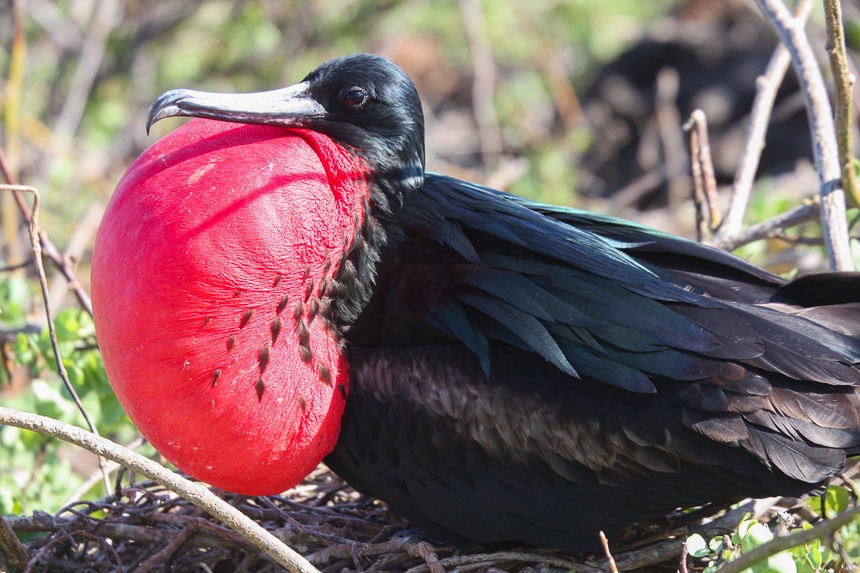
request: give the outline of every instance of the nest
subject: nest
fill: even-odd
[[[87,572],[186,572],[227,573],[274,572],[284,570],[244,537],[227,528],[190,503],[154,482],[122,484],[122,475],[117,480],[116,493],[99,501],[78,501],[54,515],[38,512],[31,517],[10,518],[11,528],[24,539],[27,558],[24,572],[78,573]],[[381,501],[359,494],[323,467],[302,484],[283,496],[251,497],[219,492],[220,496],[301,554],[323,573],[374,572],[442,573],[446,571],[516,571],[521,573],[575,571],[590,573],[612,570],[605,556],[565,554],[557,551],[537,549],[490,551],[482,547],[465,548],[438,544],[412,528]],[[616,556],[619,571],[648,567],[652,570],[677,571],[681,543],[691,531],[691,520],[701,522],[702,515],[680,515],[630,529],[622,542],[629,550]],[[699,529],[704,534],[727,533],[751,507],[743,506]]]

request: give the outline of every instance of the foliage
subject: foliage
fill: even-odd
[[[855,519],[852,523],[842,528],[833,540],[816,539],[809,543],[800,543],[759,562],[743,573],[819,573],[838,570],[845,562],[854,563],[860,561],[860,519]],[[718,536],[706,541],[700,534],[694,534],[687,538],[687,551],[690,556],[708,562],[703,573],[716,573],[723,564],[730,562],[773,539],[775,535],[767,525],[758,521],[747,514],[740,522],[736,531],[730,536]],[[848,487],[830,485],[823,496],[812,496],[805,501],[814,512],[817,507],[826,518],[831,518],[850,508],[852,492]],[[808,521],[786,531],[788,535],[814,528]],[[841,545],[842,554],[832,546],[833,541]],[[784,521],[791,519],[787,514],[776,518]]]
[[[67,503],[76,500],[74,495],[84,483],[87,476],[80,473],[80,468],[96,469],[93,456],[48,437],[6,426],[0,426],[0,467],[10,469],[0,473],[0,514],[27,514],[37,510],[54,512]],[[27,305],[31,295],[26,278],[14,275],[0,283],[0,324],[7,330],[20,330],[7,350],[14,359],[19,375],[23,367],[28,372],[29,386],[4,398],[3,402],[6,406],[36,413],[70,423],[85,426],[85,420],[59,378],[47,327],[36,330],[26,328]],[[70,381],[78,394],[83,405],[101,433],[121,442],[128,443],[136,437],[136,431],[110,388],[96,344],[92,318],[80,308],[68,308],[59,312],[54,320],[61,356]],[[100,479],[89,487],[89,498],[105,495]],[[0,377],[8,380],[9,372],[1,372]]]

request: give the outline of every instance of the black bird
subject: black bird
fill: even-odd
[[[804,494],[843,469],[846,457],[860,453],[860,274],[822,273],[787,281],[730,254],[619,219],[539,203],[424,170],[424,126],[420,99],[410,79],[390,61],[366,53],[329,60],[290,89],[234,96],[177,90],[165,93],[151,106],[149,123],[174,115],[272,126],[265,131],[234,128],[228,135],[207,133],[164,159],[164,164],[203,161],[212,149],[253,140],[275,155],[286,137],[299,137],[314,149],[326,171],[325,195],[347,196],[352,211],[332,236],[343,238],[319,267],[307,266],[296,288],[306,293],[292,320],[288,303],[231,308],[230,329],[218,330],[217,356],[200,358],[201,372],[178,379],[165,369],[138,372],[111,323],[132,324],[117,312],[143,304],[152,314],[175,293],[145,300],[115,289],[122,279],[108,273],[111,268],[134,268],[147,281],[137,253],[154,247],[145,236],[121,248],[119,239],[155,223],[129,208],[109,210],[105,221],[122,220],[100,234],[93,276],[99,335],[113,383],[133,417],[176,464],[204,480],[211,476],[188,461],[182,425],[197,422],[182,400],[204,404],[234,376],[248,401],[237,407],[254,425],[284,406],[267,403],[283,382],[270,380],[266,367],[299,348],[311,364],[312,327],[325,328],[327,348],[335,348],[349,368],[319,374],[332,388],[349,389],[337,444],[324,461],[353,486],[378,497],[432,536],[457,542],[506,542],[578,550],[595,548],[598,530],[613,531],[636,520],[663,515],[676,508],[752,496]],[[244,455],[245,442],[220,419],[214,429],[191,432],[206,461]],[[248,351],[249,374],[219,365],[242,347],[243,328],[255,328],[260,312],[281,313],[286,306],[288,318],[259,318],[260,340],[272,335],[262,350]],[[255,287],[234,290],[186,321],[199,330],[216,329],[214,316]],[[117,195],[139,192],[163,168],[146,155]],[[157,318],[163,329],[147,340],[165,355],[187,338],[172,337],[175,313]],[[221,173],[216,193],[234,192],[227,184],[246,165],[238,160],[204,163]],[[217,188],[195,167],[182,196]],[[255,454],[280,447],[279,437],[252,433]],[[216,195],[200,195],[196,203],[168,209],[174,219]],[[249,463],[242,478],[259,479],[272,468]],[[170,260],[170,272],[200,261],[182,259],[183,245]],[[159,434],[173,415],[182,419],[167,438]],[[197,368],[187,345],[181,350],[184,368]],[[152,395],[153,379],[164,380],[164,396]],[[224,479],[221,487],[259,491]],[[279,288],[280,272],[259,296]],[[232,265],[250,267],[242,251]],[[307,455],[311,466],[327,451]],[[334,168],[331,154],[347,158]],[[191,379],[197,387],[179,391]]]

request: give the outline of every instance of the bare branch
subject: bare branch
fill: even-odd
[[[53,419],[0,406],[0,424],[13,426],[64,440],[116,462],[157,482],[217,518],[265,552],[274,560],[294,573],[320,573],[307,560],[284,544],[266,530],[232,506],[217,497],[201,484],[192,482],[139,454],[111,441],[80,428]]]
[[[0,566],[2,566],[4,554],[14,570],[23,570],[29,560],[29,554],[13,530],[2,515],[0,515],[0,550],[2,550],[2,554],[0,554]]]
[[[832,519],[824,521],[810,529],[784,536],[779,536],[747,553],[736,560],[728,563],[720,568],[720,573],[739,573],[758,563],[763,561],[767,558],[790,548],[811,542],[815,540],[826,540],[842,527],[849,524],[860,516],[860,507],[855,507],[840,514]]]
[[[28,193],[32,194],[34,198],[32,210],[29,215],[28,222],[29,233],[34,262],[41,290],[50,340],[58,373],[63,383],[85,420],[89,428],[94,434],[98,435],[98,430],[80,399],[70,380],[61,355],[53,317],[53,311],[46,277],[42,259],[42,248],[38,218],[41,197],[37,189],[29,186],[0,185],[0,191],[9,191],[15,194]],[[110,483],[108,473],[103,459],[99,457],[98,462],[103,475],[106,493],[110,493]]]
[[[72,267],[59,251],[50,239],[46,231],[42,229],[38,233],[43,254],[48,257],[60,271],[68,282],[69,286],[75,294],[82,308],[92,317],[93,312],[91,298],[78,280]],[[6,160],[2,147],[0,147],[0,173],[10,186],[15,187],[17,182],[11,169]],[[11,194],[28,225],[31,220],[31,214],[20,192],[13,189]]]
[[[663,147],[664,159],[668,181],[668,199],[670,207],[676,206],[689,197],[689,183],[686,166],[688,162],[683,133],[680,127],[682,120],[677,105],[677,99],[680,87],[680,79],[677,69],[670,67],[664,67],[659,72],[656,79],[655,108],[655,116]]]
[[[486,169],[493,169],[503,149],[503,141],[493,100],[494,87],[496,78],[496,66],[491,44],[487,35],[482,5],[479,0],[460,0],[459,4],[463,18],[465,30],[469,42],[474,74],[472,89],[472,97],[475,117],[480,135],[482,154]]]
[[[792,61],[803,90],[812,136],[814,154],[818,170],[822,224],[831,268],[835,270],[852,270],[854,266],[851,255],[845,211],[845,196],[840,184],[841,177],[837,151],[835,145],[836,137],[831,109],[825,85],[814,55],[803,28],[791,15],[781,0],[755,0],[758,5],[774,28],[791,55]]]
[[[824,0],[826,30],[827,34],[827,49],[835,86],[835,114],[839,160],[842,171],[842,185],[845,190],[849,200],[855,206],[860,207],[860,191],[854,167],[853,148],[853,135],[852,92],[856,77],[849,72],[843,28],[840,0]]]
[[[783,213],[769,220],[746,228],[731,235],[724,235],[717,243],[715,239],[708,244],[727,250],[733,250],[744,245],[761,239],[777,237],[783,234],[785,230],[797,225],[814,220],[820,216],[820,206],[818,196],[809,202]]]
[[[91,21],[87,29],[88,33],[81,48],[79,61],[60,115],[54,126],[52,138],[42,159],[42,164],[65,153],[80,124],[86,104],[89,98],[103,60],[109,36],[119,13],[119,6],[117,0],[100,0],[94,7]]]
[[[609,567],[611,573],[619,573],[615,560],[610,550],[608,540],[605,535],[602,529],[599,533],[599,537],[604,550]]]
[[[690,160],[697,217],[697,238],[700,242],[704,240],[708,231],[712,231],[719,226],[721,218],[718,201],[717,186],[709,139],[706,115],[701,109],[697,109],[692,112],[690,119],[683,127],[688,134],[690,151]],[[703,206],[707,209],[707,222],[703,213]]]
[[[740,232],[744,215],[752,189],[764,144],[765,136],[776,96],[785,74],[791,61],[790,55],[786,47],[780,42],[761,76],[756,81],[756,95],[752,107],[750,119],[738,168],[736,172],[729,204],[725,217],[718,231],[711,241],[714,245],[724,248],[723,244],[730,236]],[[794,18],[798,26],[804,26],[812,7],[812,0],[799,0],[795,10]]]

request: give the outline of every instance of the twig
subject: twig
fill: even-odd
[[[98,200],[90,204],[85,213],[78,221],[75,228],[68,237],[61,255],[64,262],[72,268],[76,267],[77,262],[81,260],[93,243],[92,239],[98,228],[104,212],[104,204]],[[50,278],[51,288],[51,298],[58,306],[62,305],[69,291],[76,287],[81,289],[81,285],[74,285],[63,278],[63,269],[55,269]]]
[[[138,543],[155,545],[168,542],[176,532],[162,529],[153,526],[163,522],[184,529],[200,518],[176,514],[168,515],[152,514],[139,516],[140,524],[125,523],[91,518],[71,520],[60,519],[42,512],[38,512],[33,516],[6,518],[12,530],[19,533],[53,533],[61,530],[74,531],[91,527],[95,524],[99,533],[106,538],[114,539],[114,544],[118,541],[133,541]],[[206,521],[204,526],[198,525],[195,532],[187,541],[188,546],[200,548],[210,548],[214,547],[238,549],[244,551],[252,550],[255,546],[247,539],[231,530]]]
[[[0,550],[2,550],[2,554],[0,554],[0,565],[2,565],[2,560],[4,555],[10,565],[16,570],[23,570],[29,560],[29,554],[13,530],[1,514],[0,516]]]
[[[696,241],[703,242],[708,236],[708,227],[704,210],[711,210],[706,204],[702,163],[698,159],[699,140],[696,131],[691,129],[693,121],[691,120],[683,126],[685,131],[688,131],[689,139],[691,172],[693,184],[693,200],[695,209],[696,231]]]
[[[430,544],[424,541],[416,543],[408,543],[404,544],[404,547],[409,555],[410,555],[422,558],[427,565],[431,573],[445,573],[445,569],[440,563],[438,557]]]
[[[728,208],[724,219],[718,231],[711,241],[714,246],[725,249],[724,242],[729,237],[740,232],[744,215],[752,189],[764,145],[765,137],[775,99],[784,76],[791,61],[790,53],[781,42],[775,50],[762,75],[756,80],[756,93],[745,138],[743,149],[733,185]],[[804,26],[812,7],[812,0],[799,0],[795,8],[794,19],[798,26]]]
[[[453,556],[439,560],[439,564],[444,567],[459,566],[475,563],[494,563],[505,562],[538,563],[550,566],[559,567],[575,573],[603,573],[603,569],[557,557],[536,553],[528,553],[516,551],[504,551],[495,553],[464,555]],[[408,570],[406,573],[423,573],[429,570],[428,564],[424,564]]]
[[[11,0],[12,36],[8,59],[8,76],[4,84],[3,123],[5,144],[8,148],[10,157],[9,164],[3,163],[4,172],[10,173],[17,172],[20,163],[21,131],[20,125],[21,113],[21,103],[26,65],[27,37],[25,30],[23,13],[24,9],[24,0]],[[24,258],[24,248],[19,238],[19,220],[11,203],[13,198],[20,205],[22,201],[20,197],[4,195],[0,200],[0,214],[7,252],[14,263],[19,258]],[[14,182],[7,176],[7,183]]]
[[[821,522],[810,529],[784,536],[779,536],[719,568],[721,573],[739,573],[755,564],[763,561],[769,557],[793,547],[819,540],[827,539],[844,526],[849,524],[860,516],[860,505],[842,513],[831,519]]]
[[[845,210],[845,195],[840,184],[841,175],[837,151],[835,147],[836,136],[827,91],[813,52],[802,27],[791,15],[781,0],[756,0],[757,4],[770,22],[789,51],[803,91],[812,135],[814,153],[818,170],[821,208],[821,220],[831,268],[835,270],[850,270],[854,268],[850,248]]]
[[[710,243],[723,249],[732,250],[749,243],[757,240],[776,237],[784,233],[784,231],[794,226],[814,220],[820,216],[820,206],[819,197],[815,196],[807,203],[780,214],[767,221],[743,229],[734,234],[723,236],[719,243]]]
[[[688,183],[686,175],[686,152],[680,127],[682,121],[677,105],[677,99],[680,86],[680,80],[678,72],[675,68],[665,67],[659,71],[656,79],[655,110],[655,116],[663,148],[664,158],[668,180],[668,200],[670,206],[674,206],[688,196]]]
[[[827,41],[826,49],[829,56],[835,87],[835,116],[839,157],[842,174],[842,185],[850,202],[856,207],[860,207],[860,191],[854,167],[853,148],[853,131],[852,94],[855,78],[848,68],[840,2],[839,0],[824,0],[824,6]]]
[[[679,573],[688,573],[688,564],[687,566],[688,554],[687,544],[686,541],[682,545],[680,558],[679,561]]]
[[[0,406],[0,423],[29,430],[66,441],[114,461],[157,482],[217,518],[265,552],[273,559],[294,573],[320,573],[300,555],[282,543],[270,533],[233,507],[217,497],[202,485],[190,481],[145,457],[104,438],[93,434],[82,429],[53,419]]]
[[[618,569],[614,558],[610,550],[608,541],[602,529],[599,533],[599,537],[605,553],[610,569],[611,573],[618,573]]]
[[[147,573],[152,569],[160,564],[166,563],[171,555],[183,544],[191,537],[201,529],[201,523],[209,523],[201,518],[193,518],[187,526],[183,529],[164,547],[152,555],[137,567],[133,573]]]
[[[469,42],[474,74],[471,94],[481,142],[481,151],[486,168],[494,168],[503,149],[502,137],[493,100],[493,96],[496,74],[496,64],[493,56],[491,44],[487,35],[482,5],[479,0],[460,0],[459,4],[466,34]]]
[[[706,114],[700,109],[696,109],[692,113],[690,119],[683,127],[689,135],[690,158],[697,217],[697,235],[700,242],[704,239],[708,231],[712,231],[719,226],[721,218],[717,193],[717,186],[708,134]],[[707,223],[702,212],[703,205],[707,208],[708,214]]]
[[[94,7],[91,21],[87,29],[88,33],[81,48],[79,60],[60,114],[54,126],[52,138],[42,159],[42,165],[60,155],[64,154],[80,124],[87,101],[88,101],[103,60],[109,35],[116,19],[118,8],[118,0],[100,0]]]
[[[89,295],[78,280],[73,269],[69,263],[60,253],[48,236],[46,231],[40,229],[39,236],[43,252],[61,272],[69,284],[82,308],[91,316],[93,315],[92,305]],[[15,186],[17,182],[5,158],[2,147],[0,147],[0,170],[7,184]],[[12,195],[25,220],[29,224],[32,216],[20,192],[12,190]]]
[[[31,257],[21,262],[0,267],[0,273],[4,273],[14,271],[19,269],[27,267],[34,262]]]
[[[41,241],[39,235],[38,217],[41,197],[37,189],[29,186],[0,185],[0,191],[10,191],[14,193],[29,193],[33,195],[34,199],[28,222],[29,233],[34,262],[41,290],[50,340],[59,376],[85,420],[91,432],[98,435],[97,428],[80,399],[68,376],[60,351],[53,316],[52,306],[42,259]],[[111,488],[108,472],[103,459],[98,457],[98,462],[103,476],[106,493],[110,493]]]
[[[614,556],[618,571],[636,571],[677,557],[681,552],[681,547],[685,538],[692,533],[698,533],[706,538],[728,533],[735,530],[742,517],[748,513],[755,513],[756,503],[751,501],[723,514],[709,522],[689,530],[685,530],[682,536],[649,545],[643,548],[624,552]],[[597,565],[604,569],[607,564],[601,560]]]

